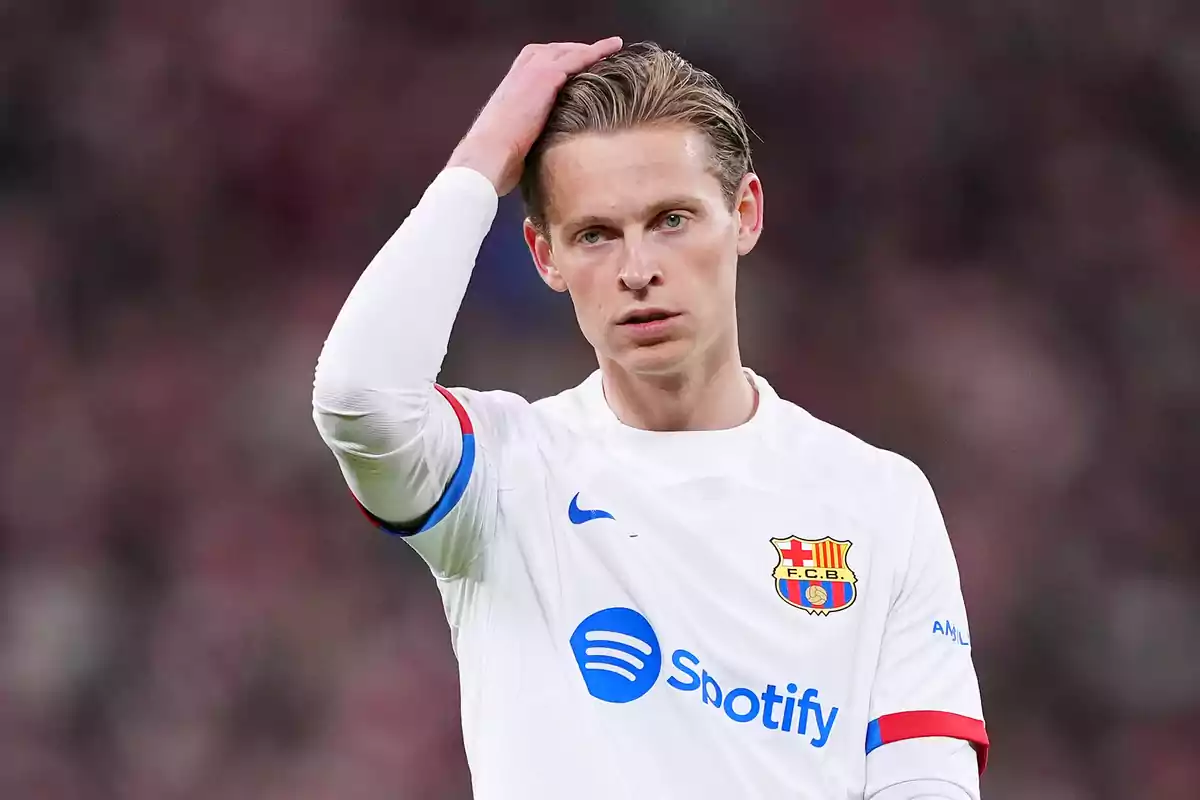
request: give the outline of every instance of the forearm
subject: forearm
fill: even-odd
[[[422,516],[438,499],[458,461],[462,440],[454,412],[433,389],[479,248],[494,218],[498,199],[491,183],[477,172],[461,168],[446,170],[433,182],[413,211],[366,268],[347,298],[327,338],[317,364],[313,394],[314,419],[323,439],[332,449],[353,492],[372,513],[389,521],[404,522]]]

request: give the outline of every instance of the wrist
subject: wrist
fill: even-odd
[[[507,170],[508,158],[499,148],[482,143],[465,140],[454,150],[445,167],[465,167],[479,173],[489,180],[497,193],[501,194],[501,186]]]

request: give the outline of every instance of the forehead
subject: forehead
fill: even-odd
[[[704,135],[693,128],[672,126],[640,129],[608,133],[589,133],[576,135],[550,148],[542,159],[542,179],[545,192],[547,218],[551,224],[585,216],[621,216],[635,213],[667,197],[692,197],[701,201],[720,197],[720,183],[712,171],[711,149]]]

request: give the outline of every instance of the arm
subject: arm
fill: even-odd
[[[323,438],[332,450],[355,497],[371,514],[400,528],[418,528],[441,497],[463,455],[463,430],[450,399],[440,395],[435,386],[453,325],[479,249],[496,213],[497,193],[487,178],[471,169],[456,167],[443,171],[430,186],[415,209],[367,267],[349,295],[328,336],[316,367],[313,397],[314,419]]]
[[[456,150],[445,170],[434,180],[410,215],[367,267],[341,309],[318,360],[313,389],[313,416],[320,434],[333,453],[352,492],[364,511],[383,529],[406,536],[439,576],[459,574],[477,551],[492,509],[494,459],[474,441],[477,426],[484,435],[503,427],[503,413],[490,414],[480,397],[475,408],[435,383],[476,256],[494,218],[498,198],[516,186],[526,152],[538,136],[558,92],[568,77],[620,48],[616,37],[591,44],[534,45],[524,49]]]
[[[887,622],[871,700],[871,721],[866,735],[867,767],[867,798],[874,800],[911,800],[926,797],[978,800],[980,775],[986,765],[988,740],[983,721],[978,683],[971,656],[969,633],[956,560],[933,491],[924,475],[907,461],[900,477],[903,494],[909,498],[910,541]]]
[[[875,790],[870,787],[866,797],[872,800],[979,800],[979,778],[977,754],[970,742],[946,737],[929,737],[896,741],[872,753],[869,757],[869,773],[877,779]]]

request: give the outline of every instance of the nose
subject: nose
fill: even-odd
[[[639,246],[632,244],[625,249],[624,257],[619,274],[619,279],[626,288],[634,292],[639,292],[654,284],[661,283],[661,273],[654,259],[648,259]]]

